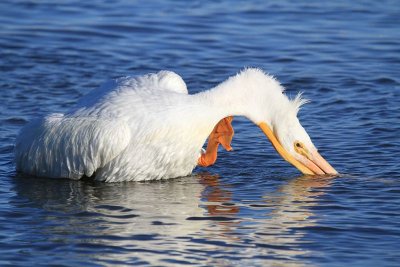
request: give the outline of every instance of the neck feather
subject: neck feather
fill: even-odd
[[[273,128],[276,121],[283,116],[282,112],[291,109],[291,102],[283,93],[283,88],[274,78],[257,69],[247,69],[232,77],[215,87],[207,91],[197,94],[208,110],[211,117],[217,122],[221,119],[228,116],[245,116],[256,124],[264,122]]]

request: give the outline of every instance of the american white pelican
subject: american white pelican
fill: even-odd
[[[23,128],[16,141],[15,158],[17,171],[37,176],[47,177],[79,179],[84,176],[94,176],[96,180],[111,182],[164,179],[189,175],[197,165],[208,166],[215,162],[219,143],[229,151],[233,132],[231,124],[232,116],[244,116],[260,127],[280,155],[305,174],[337,174],[336,170],[320,156],[308,135],[297,118],[297,112],[304,101],[299,96],[291,101],[283,92],[283,88],[277,80],[258,69],[249,68],[223,82],[214,88],[189,96],[185,83],[179,75],[168,71],[136,77],[124,77],[108,83],[84,97],[75,108],[65,114],[56,113],[33,121]],[[203,152],[202,147],[209,136],[207,150]]]

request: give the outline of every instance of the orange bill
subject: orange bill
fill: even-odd
[[[265,123],[260,123],[259,126],[264,133],[268,138],[277,152],[281,155],[283,159],[290,163],[294,166],[304,174],[311,175],[334,174],[338,173],[316,150],[308,151],[304,149],[298,152],[302,155],[302,160],[298,160],[293,156],[282,146],[269,126]]]

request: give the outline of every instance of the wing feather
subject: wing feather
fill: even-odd
[[[110,120],[102,118],[100,119],[88,117],[66,117],[62,114],[52,114],[44,118],[36,120],[29,124],[23,129],[16,142],[16,161],[17,171],[28,173],[38,176],[78,179],[85,175],[91,177],[97,169],[102,167],[113,159],[123,151],[127,146],[131,138],[131,133],[129,128],[126,123],[120,120]]]

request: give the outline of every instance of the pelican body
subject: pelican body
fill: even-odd
[[[188,94],[186,85],[182,78],[173,72],[167,71],[136,77],[123,77],[107,83],[82,98],[75,107],[65,114],[54,113],[33,121],[24,127],[16,140],[15,159],[17,171],[41,177],[80,179],[85,176],[108,182],[156,180],[185,176],[189,175],[197,165],[208,166],[215,162],[219,143],[229,151],[233,132],[231,126],[232,116],[244,116],[260,127],[269,139],[279,154],[305,174],[333,174],[338,173],[318,153],[311,140],[297,118],[297,113],[304,100],[297,96],[294,100],[288,99],[278,81],[260,69],[246,69],[209,90],[195,94]],[[207,151],[201,149],[209,136]]]

